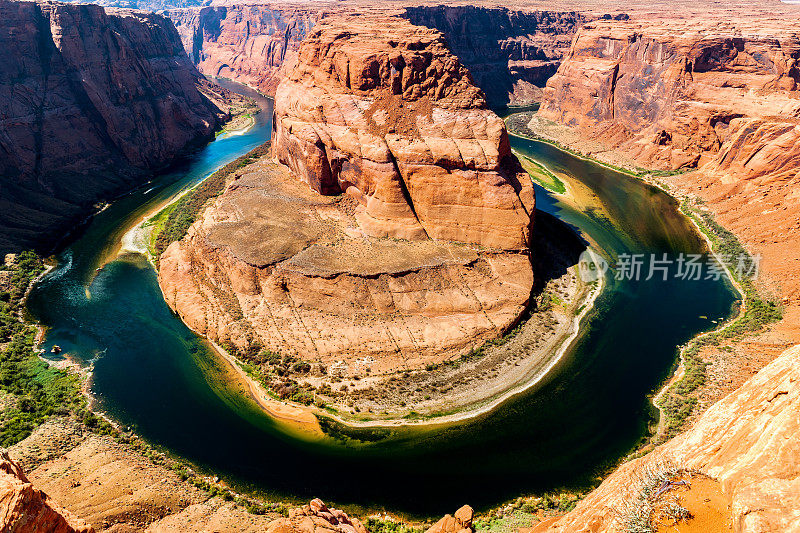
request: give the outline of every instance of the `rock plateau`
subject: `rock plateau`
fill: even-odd
[[[499,335],[516,323],[529,301],[533,280],[529,252],[533,190],[510,150],[503,122],[486,107],[485,99],[465,69],[446,47],[440,33],[398,19],[386,20],[344,17],[326,19],[302,42],[297,64],[276,89],[273,152],[278,163],[263,160],[242,170],[225,193],[208,207],[183,241],[172,244],[160,258],[159,279],[167,301],[191,327],[217,341],[245,349],[253,344],[327,365],[361,366],[374,372],[422,366],[452,356]]]

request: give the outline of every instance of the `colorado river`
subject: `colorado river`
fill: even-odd
[[[332,439],[305,439],[288,431],[261,412],[247,396],[229,386],[225,366],[207,344],[188,329],[165,305],[153,270],[145,257],[136,253],[116,254],[122,235],[150,211],[269,138],[271,112],[258,114],[255,126],[245,134],[221,136],[174,169],[99,213],[76,241],[58,255],[59,265],[32,290],[28,309],[48,330],[43,347],[57,344],[76,361],[93,367],[92,389],[98,408],[151,442],[221,477],[235,487],[286,497],[322,497],[325,501],[439,516],[466,502],[481,509],[517,495],[588,483],[627,452],[644,436],[653,416],[647,397],[669,374],[676,357],[676,347],[730,314],[735,295],[725,280],[617,279],[607,273],[607,284],[577,341],[551,372],[535,386],[486,415],[456,425],[368,432],[359,443],[344,444]],[[610,260],[622,253],[665,254],[673,260],[681,253],[703,253],[704,245],[668,195],[637,180],[577,158],[542,143],[512,137],[513,148],[557,172],[577,194],[569,201],[537,188],[537,207],[574,227]]]

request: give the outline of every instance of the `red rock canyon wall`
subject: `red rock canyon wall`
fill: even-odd
[[[223,114],[195,88],[200,75],[187,58],[172,23],[159,15],[119,11],[107,13],[100,6],[0,1],[0,51],[0,188],[0,248],[9,249],[50,244],[98,201],[131,188],[191,146],[211,137]]]

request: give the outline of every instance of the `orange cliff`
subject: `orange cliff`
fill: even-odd
[[[229,78],[252,86],[269,95],[273,95],[282,75],[282,66],[295,60],[300,41],[325,17],[346,14],[367,13],[406,18],[413,24],[441,31],[450,49],[470,71],[492,105],[523,104],[538,100],[545,82],[555,71],[580,24],[595,15],[586,15],[547,5],[532,6],[532,11],[511,10],[505,7],[458,5],[435,5],[395,4],[389,7],[368,2],[354,3],[317,2],[313,4],[271,3],[254,2],[168,10],[163,13],[174,22],[187,52],[202,73],[208,76]]]
[[[625,530],[617,515],[627,501],[636,502],[642,473],[663,463],[669,463],[701,472],[717,480],[728,506],[722,509],[733,529],[723,529],[721,523],[709,524],[708,529],[698,528],[691,531],[734,531],[738,533],[755,533],[770,532],[793,533],[800,531],[800,450],[796,438],[800,426],[800,345],[786,351],[738,389],[708,409],[690,430],[678,436],[644,457],[626,462],[591,493],[572,511],[553,523],[543,523],[533,529],[533,533],[555,532],[572,533],[620,532]]]
[[[448,49],[440,32],[412,25],[400,19],[363,21],[354,18],[345,23],[324,23],[301,44],[298,65],[288,73],[276,92],[273,143],[275,157],[320,194],[346,192],[360,203],[355,212],[361,228],[370,236],[393,237],[415,240],[428,238],[478,244],[501,249],[526,250],[530,241],[529,215],[533,208],[533,190],[511,152],[503,121],[488,109],[483,93],[473,84],[468,71]]]
[[[784,5],[785,16],[768,14],[732,15],[722,23],[713,17],[669,20],[592,21],[579,30],[571,49],[556,74],[548,81],[541,108],[531,125],[543,118],[577,130],[579,138],[565,141],[574,148],[612,163],[659,169],[698,169],[665,179],[675,190],[703,198],[722,224],[739,236],[752,252],[763,255],[762,271],[768,275],[771,290],[779,295],[786,307],[786,319],[780,327],[786,331],[786,342],[800,342],[800,221],[800,177],[796,169],[800,156],[800,45],[795,36],[800,24],[791,21],[800,10]]]
[[[186,56],[176,31],[168,19],[152,13],[106,10],[99,6],[0,0],[0,18],[4,32],[0,33],[0,70],[4,74],[0,78],[0,250],[17,250],[30,247],[47,249],[100,203],[144,183],[157,171],[191,148],[210,139],[226,115],[197,89],[203,78]]]
[[[6,452],[2,451],[0,455],[0,530],[18,533],[37,533],[41,532],[62,533],[92,533],[94,529],[74,517],[67,511],[58,507],[45,493],[33,487],[20,467],[12,461]]]
[[[792,436],[800,419],[798,359],[800,339],[800,179],[797,169],[800,152],[798,55],[798,8],[778,4],[769,9],[756,5],[745,8],[733,6],[724,13],[710,9],[711,15],[634,17],[629,21],[593,21],[582,27],[556,75],[548,81],[540,111],[530,122],[531,129],[609,163],[631,167],[689,171],[659,178],[672,192],[702,199],[719,222],[735,233],[752,253],[761,255],[759,287],[777,296],[784,307],[784,319],[762,331],[721,348],[706,347],[700,357],[711,363],[707,370],[710,389],[700,395],[701,408],[712,404],[687,431],[640,459],[626,462],[570,513],[551,524],[542,524],[533,531],[593,532],[625,530],[615,513],[637,499],[636,486],[641,475],[663,458],[710,475],[719,485],[724,514],[735,532],[797,531],[800,520],[798,495],[798,451]],[[698,512],[699,522],[708,517]]]
[[[207,207],[182,241],[171,244],[159,261],[159,280],[168,304],[194,329],[220,343],[231,344],[243,351],[261,346],[328,366],[335,365],[381,373],[441,361],[504,333],[517,322],[529,302],[533,281],[529,247],[534,201],[532,186],[510,151],[504,123],[486,107],[482,92],[474,86],[467,71],[444,45],[441,34],[401,19],[328,18],[300,45],[298,62],[278,87],[275,104],[273,152],[279,163],[263,159],[237,172],[225,193]]]
[[[265,94],[273,94],[280,80],[280,69],[284,62],[294,59],[300,42],[317,22],[322,14],[320,10],[288,4],[280,5],[257,5],[210,6],[199,8],[169,9],[164,14],[175,24],[186,51],[197,67],[206,76],[229,78],[241,83],[253,86]]]

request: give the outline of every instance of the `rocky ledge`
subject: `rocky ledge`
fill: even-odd
[[[56,506],[46,494],[40,490],[34,488],[20,467],[11,459],[6,451],[0,451],[0,530],[21,533],[36,533],[45,531],[55,533],[90,533],[95,530],[81,520],[75,518],[67,511]]]
[[[205,209],[183,240],[170,245],[159,261],[159,279],[167,302],[194,329],[216,341],[251,353],[261,348],[315,362],[331,371],[387,372],[423,366],[447,359],[503,334],[518,321],[530,300],[533,276],[529,252],[533,188],[509,149],[504,123],[486,107],[483,95],[436,31],[416,27],[401,19],[377,20],[349,17],[329,20],[317,28],[299,48],[299,62],[277,89],[274,123],[274,161],[262,159],[237,173],[225,192]]]
[[[202,77],[188,59],[172,24],[160,15],[127,11],[105,11],[97,5],[0,1],[0,48],[5,52],[0,60],[0,177],[0,249],[18,249],[31,246],[46,247],[92,210],[93,205],[144,183],[155,170],[169,164],[186,149],[209,139],[225,114],[196,88]]]

